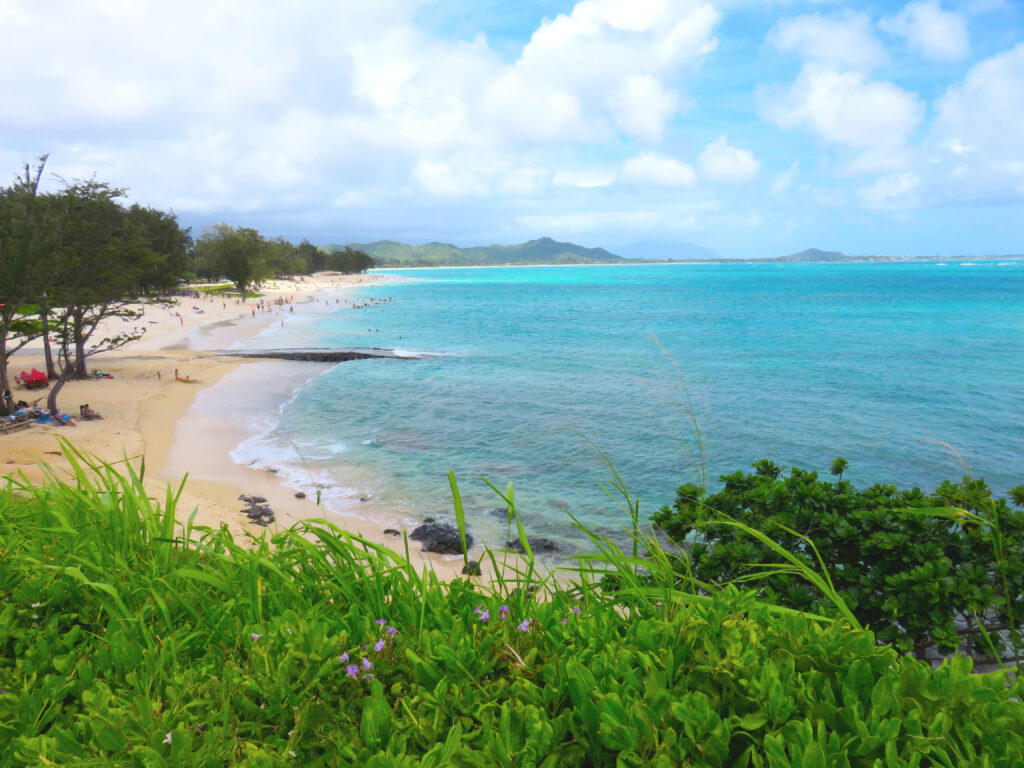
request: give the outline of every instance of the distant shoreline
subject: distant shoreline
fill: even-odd
[[[676,266],[730,264],[841,264],[868,263],[893,264],[976,261],[1015,261],[1024,262],[1024,255],[1004,256],[911,257],[848,257],[841,259],[824,259],[788,260],[784,258],[747,259],[737,258],[661,261],[639,260],[565,264],[536,263],[522,264],[429,265],[413,265],[393,267],[373,267],[370,272],[383,272],[412,270],[489,269],[552,267],[587,267],[602,266],[607,267],[640,266]]]

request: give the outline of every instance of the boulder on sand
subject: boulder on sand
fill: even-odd
[[[422,550],[442,554],[464,554],[461,543],[458,529],[447,523],[428,522],[417,527],[410,535],[410,539],[422,542]],[[472,536],[466,532],[466,546],[471,548],[473,541]]]

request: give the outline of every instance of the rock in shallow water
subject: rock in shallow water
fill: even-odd
[[[560,551],[562,548],[556,541],[546,538],[538,537],[536,538],[528,538],[528,542],[533,553],[547,553]],[[524,553],[524,548],[520,540],[516,539],[507,541],[506,546],[510,549],[520,553]]]
[[[442,554],[464,554],[461,543],[458,529],[449,524],[432,522],[428,522],[417,527],[410,535],[411,540],[422,541],[422,550]],[[473,541],[472,536],[466,532],[466,546],[471,548]]]
[[[465,575],[472,575],[476,576],[481,575],[482,571],[479,561],[471,560],[465,565],[464,565],[461,572]]]

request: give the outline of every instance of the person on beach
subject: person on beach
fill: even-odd
[[[66,426],[78,426],[75,424],[72,416],[64,414],[58,409],[54,415],[55,421],[59,423]]]
[[[80,406],[80,420],[91,420],[102,419],[102,416],[91,408],[87,403]]]

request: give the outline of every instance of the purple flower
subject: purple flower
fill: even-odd
[[[374,651],[379,652],[383,650],[386,646],[386,641],[380,638],[374,646]]]
[[[398,630],[391,626],[388,626],[385,631],[386,634],[393,637],[400,633]]]
[[[348,652],[346,650],[339,658],[339,662],[344,663],[348,661],[350,657]]]
[[[560,623],[567,624],[568,620],[568,618],[562,618]]]
[[[373,670],[374,666],[366,657],[362,657],[362,670],[367,671]]]
[[[523,632],[527,632],[530,627],[530,619],[524,619],[524,621],[515,628]]]
[[[257,641],[258,639],[262,637],[262,635],[260,634],[254,633],[250,633],[250,637],[253,642]]]
[[[483,610],[482,606],[478,606],[474,609],[473,614],[475,615],[479,615],[481,614]]]
[[[502,621],[506,620],[509,613],[509,609],[507,605],[502,605],[499,609],[499,616]]]
[[[359,670],[358,666],[354,664],[351,664],[346,667],[345,675],[353,678],[357,678]]]
[[[582,613],[581,609],[577,607],[573,607],[571,610],[572,613],[577,615]]]
[[[484,623],[488,622],[490,617],[489,610],[483,610],[479,615],[479,620]]]
[[[162,743],[167,744],[171,744],[172,742],[172,732],[167,732],[169,733],[166,733],[165,737]]]
[[[381,618],[375,621],[375,625],[382,626],[386,624],[386,619]]]

